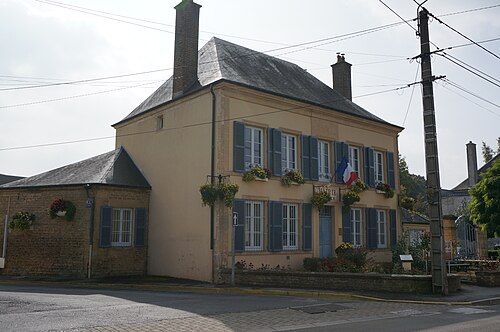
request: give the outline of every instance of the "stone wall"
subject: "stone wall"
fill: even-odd
[[[305,289],[342,290],[359,291],[374,291],[397,292],[419,293],[424,294],[432,293],[432,285],[431,276],[423,275],[391,275],[371,273],[341,273],[317,272],[276,271],[236,271],[235,278],[235,284],[248,286],[292,288]],[[461,288],[460,277],[453,275],[448,275],[449,291],[454,292]],[[229,284],[231,276],[231,270],[220,271],[222,283]]]
[[[499,287],[500,285],[500,271],[482,271],[480,272],[475,272],[476,276],[477,284],[480,286],[493,287]]]
[[[83,278],[87,277],[90,250],[89,239],[89,234],[91,215],[91,209],[86,207],[87,193],[82,186],[75,186],[61,187],[0,190],[0,243],[3,243],[4,233],[5,215],[9,209],[9,223],[14,214],[21,211],[35,214],[35,219],[30,229],[26,230],[9,229],[4,269],[0,269],[0,275],[17,276],[71,278]],[[133,274],[145,274],[147,261],[147,247],[99,248],[99,204],[113,197],[117,201],[124,200],[130,202],[136,202],[136,207],[148,207],[149,194],[146,190],[126,189],[101,186],[91,190],[90,194],[96,197],[96,205],[94,223],[94,236],[92,256],[92,277],[112,275]],[[57,198],[71,201],[76,206],[76,212],[74,220],[70,221],[60,218],[51,219],[47,212],[50,205]],[[127,205],[118,207],[131,207]]]

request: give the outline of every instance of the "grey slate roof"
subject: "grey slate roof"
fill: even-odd
[[[0,185],[11,182],[18,180],[23,178],[24,177],[15,176],[0,174]]]
[[[187,94],[219,81],[226,81],[247,87],[321,106],[367,119],[391,125],[391,124],[383,120],[347,99],[297,65],[214,37],[198,51],[199,56],[198,75],[199,84],[194,84]],[[150,96],[122,120],[118,124],[155,108],[172,100],[172,76],[164,83]]]
[[[11,182],[0,186],[0,189],[11,188],[21,188],[36,187],[55,186],[74,185],[97,184],[112,185],[143,188],[151,188],[151,186],[129,156],[125,149],[122,147],[113,151],[106,153],[72,164],[55,169],[41,174]]]
[[[429,219],[425,216],[418,213],[412,213],[408,210],[404,208],[400,208],[401,212],[402,223],[413,224],[428,224],[430,223]]]
[[[490,168],[495,160],[500,158],[500,153],[495,156],[488,162],[484,164],[481,168],[478,169],[478,173],[479,179],[481,178],[481,174],[487,171],[488,168]],[[468,183],[468,178],[462,181],[462,182],[452,189],[453,190],[463,190],[470,189],[470,187]]]

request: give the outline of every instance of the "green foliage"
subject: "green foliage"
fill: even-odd
[[[394,197],[394,192],[390,186],[391,185],[389,185],[385,183],[379,182],[376,187],[376,191],[377,190],[384,192],[384,196],[387,198],[390,198]]]
[[[27,212],[17,212],[12,218],[11,222],[9,223],[9,227],[10,229],[14,229],[25,230],[31,227],[33,222],[35,218],[35,215],[31,213]]]
[[[484,142],[482,142],[482,151],[483,159],[485,163],[489,162],[493,157],[494,152],[493,149]]]
[[[255,165],[248,171],[244,173],[242,178],[244,182],[249,182],[253,181],[257,178],[262,179],[267,179],[271,177],[271,172],[269,169],[261,167],[260,165]]]
[[[410,243],[409,239],[409,235],[408,231],[405,231],[397,243],[392,249],[392,262],[396,265],[400,265],[400,255],[404,255],[408,254],[412,255],[413,261],[412,266],[415,272],[425,272],[425,253],[430,251],[431,247],[431,237],[429,232],[425,232],[417,243]]]
[[[415,199],[412,197],[407,196],[403,196],[402,198],[401,196],[401,207],[402,207],[412,212],[414,211],[415,205]]]
[[[238,192],[239,188],[238,184],[228,182],[224,182],[216,185],[208,184],[202,185],[199,190],[200,190],[201,197],[203,205],[213,206],[215,202],[219,199],[223,201],[226,207],[232,207],[235,195]]]
[[[493,237],[495,233],[500,235],[500,158],[498,158],[487,171],[482,174],[481,179],[474,188],[469,191],[472,199],[468,207],[470,212],[470,219],[474,222],[482,225],[487,232],[488,236]]]
[[[414,210],[419,213],[424,215],[428,215],[428,204],[426,198],[426,181],[424,177],[419,175],[411,174],[408,167],[407,163],[404,157],[399,156],[399,167],[401,190],[402,194],[415,199]]]
[[[305,271],[316,272],[318,272],[320,268],[321,260],[320,258],[316,258],[316,257],[311,258],[307,257],[309,258],[304,258],[303,263],[303,267]]]
[[[283,175],[281,179],[281,184],[289,186],[293,183],[302,184],[306,183],[305,182],[303,175],[297,170],[289,169],[291,170],[286,171],[285,175]]]
[[[498,260],[500,255],[500,250],[488,250],[488,258],[494,260]]]
[[[319,209],[321,209],[324,205],[332,200],[332,197],[329,192],[325,191],[321,191],[313,194],[311,201],[312,205]]]
[[[350,206],[356,202],[358,202],[360,201],[360,197],[357,193],[350,190],[347,190],[342,196],[343,207],[344,211],[348,211],[350,210]]]
[[[369,187],[366,183],[359,179],[354,182],[354,183],[349,189],[354,192],[358,194],[369,189]]]

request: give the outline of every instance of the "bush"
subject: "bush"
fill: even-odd
[[[12,220],[9,224],[9,229],[14,229],[25,230],[30,228],[35,218],[35,215],[31,213],[27,212],[18,212],[13,216]]]
[[[303,263],[303,267],[305,271],[316,272],[318,272],[320,268],[321,259],[319,258],[304,258]]]
[[[495,260],[499,259],[500,253],[500,251],[498,250],[488,250],[488,258],[494,260]]]

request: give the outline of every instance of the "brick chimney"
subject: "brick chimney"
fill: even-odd
[[[176,11],[175,40],[174,60],[173,83],[173,89],[172,94],[174,98],[183,95],[194,82],[198,80],[198,47],[199,25],[199,11],[201,6],[193,2],[193,0],[182,0],[182,2],[175,7]]]
[[[478,170],[477,161],[476,144],[474,144],[471,140],[470,142],[466,144],[467,161],[468,175],[468,186],[473,188],[478,181]]]
[[[332,69],[333,81],[333,89],[340,93],[343,96],[352,101],[351,75],[351,64],[345,61],[345,55],[337,53],[337,63],[331,65]]]

